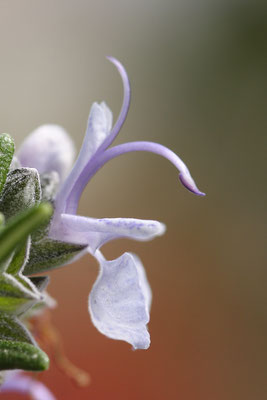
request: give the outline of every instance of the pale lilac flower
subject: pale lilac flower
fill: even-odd
[[[45,385],[39,381],[29,376],[24,374],[18,370],[14,370],[12,371],[7,371],[5,374],[4,381],[0,388],[0,395],[3,393],[14,393],[22,395],[28,395],[33,400],[57,400]]]
[[[199,191],[183,161],[173,152],[160,144],[142,141],[122,144],[113,147],[109,147],[117,136],[125,120],[130,105],[130,86],[127,74],[123,66],[116,59],[109,57],[110,61],[116,66],[122,78],[124,89],[124,98],[121,112],[114,126],[112,128],[112,113],[105,103],[94,103],[90,112],[87,129],[83,144],[78,157],[69,175],[61,184],[55,200],[55,210],[49,233],[50,238],[61,241],[78,244],[86,244],[88,252],[96,257],[100,265],[100,273],[89,297],[89,309],[93,323],[102,333],[111,338],[124,340],[132,344],[133,348],[149,348],[150,338],[146,326],[149,320],[149,312],[151,300],[151,293],[141,261],[134,255],[126,252],[116,260],[106,261],[99,249],[104,243],[117,238],[129,238],[142,241],[149,240],[164,233],[166,228],[162,223],[152,220],[142,220],[130,218],[106,218],[102,219],[90,218],[76,215],[79,201],[85,187],[98,170],[111,159],[123,154],[136,151],[143,151],[155,153],[168,159],[180,171],[179,178],[183,185],[192,192],[201,196],[205,194]],[[42,173],[46,172],[57,171],[61,178],[69,164],[73,154],[67,134],[62,135],[62,128],[47,125],[36,131],[26,139],[18,154],[19,159],[23,166],[29,166],[34,167]],[[46,140],[51,141],[53,137],[53,146],[49,150]]]

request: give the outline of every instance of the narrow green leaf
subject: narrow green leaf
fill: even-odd
[[[35,341],[30,333],[26,328],[20,321],[18,318],[8,314],[0,313],[0,340],[6,340],[24,342],[31,344],[36,345]]]
[[[13,218],[8,223],[5,228],[0,231],[0,262],[4,261],[8,257],[18,244],[22,243],[33,230],[37,228],[48,219],[49,219],[52,214],[53,210],[51,205],[47,203],[43,203],[38,206],[35,206]]]
[[[10,166],[14,152],[14,142],[10,135],[5,133],[0,135],[0,194],[5,184],[7,176]]]
[[[49,360],[46,354],[41,350],[40,350],[31,334],[17,318],[13,316],[0,313],[0,370],[15,369],[20,369],[36,371],[41,371],[47,369],[49,365]]]
[[[25,310],[28,303],[33,304],[38,301],[43,301],[43,295],[39,292],[37,290],[33,290],[34,286],[27,285],[27,281],[20,277],[16,278],[8,274],[4,273],[0,276],[0,312],[21,314]]]
[[[47,355],[39,348],[28,343],[15,341],[0,340],[0,370],[19,369],[27,370],[32,371],[42,371],[48,369],[49,365],[49,359]]]
[[[20,245],[18,245],[14,252],[12,259],[9,264],[8,267],[5,272],[11,275],[16,275],[23,271],[23,269],[27,260],[29,256],[31,241],[30,242],[30,237],[29,235],[25,243],[22,242]]]
[[[69,262],[79,253],[84,250],[88,246],[81,245],[71,244],[50,239],[46,239],[36,243],[32,242],[30,256],[28,261],[24,268],[24,274],[29,275],[37,273],[41,273],[61,266]]]
[[[24,266],[28,259],[30,247],[30,242],[29,238],[23,246],[18,246],[15,251],[12,259],[9,263],[5,271],[0,277],[0,311],[16,313],[16,315],[20,315],[26,312],[27,310],[38,302],[43,302],[44,299],[41,293],[33,281],[22,274]],[[43,287],[46,280],[46,278],[40,277],[36,281],[40,287]]]

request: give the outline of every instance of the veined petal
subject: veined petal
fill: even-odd
[[[64,129],[57,125],[43,125],[38,128],[29,135],[22,144],[17,154],[18,159],[22,166],[36,168],[40,174],[57,171],[61,180],[65,179],[71,168],[74,160],[75,152],[74,144]]]
[[[126,341],[132,345],[134,349],[147,349],[150,344],[150,337],[146,326],[149,321],[149,311],[151,300],[151,292],[142,263],[135,255],[129,253],[125,253],[116,260],[106,261],[104,258],[98,257],[100,265],[100,273],[98,278],[94,285],[89,297],[89,310],[91,317],[93,323],[98,330],[109,338]]]
[[[51,237],[57,240],[80,244],[88,244],[93,252],[107,242],[114,239],[123,238],[128,238],[141,241],[144,241],[152,239],[157,236],[162,235],[165,231],[165,225],[157,221],[151,220],[145,220],[129,218],[110,218],[98,219],[67,214],[61,214],[61,222],[52,227],[50,234]]]
[[[56,400],[52,393],[48,389],[44,384],[34,379],[29,376],[23,375],[20,371],[17,370],[13,371],[8,371],[5,376],[5,379],[0,389],[0,393],[17,393],[23,395],[27,395],[31,396],[31,399],[36,400]]]

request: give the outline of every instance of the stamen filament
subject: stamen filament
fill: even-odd
[[[124,95],[123,96],[123,102],[119,116],[109,135],[107,137],[97,151],[97,153],[101,153],[103,149],[108,148],[114,140],[120,131],[123,125],[129,110],[131,95],[131,91],[129,79],[126,71],[122,64],[116,59],[110,56],[107,56],[107,59],[113,63],[116,67],[122,79]]]
[[[174,152],[162,145],[153,142],[140,141],[136,142],[131,142],[118,145],[108,149],[100,154],[92,165],[92,160],[87,165],[82,172],[78,180],[74,186],[67,200],[66,213],[75,214],[77,210],[79,200],[83,190],[95,173],[110,160],[124,154],[131,152],[142,151],[154,153],[162,156],[167,159],[178,169],[180,173],[179,177],[182,184],[189,190],[197,195],[204,196],[205,194],[199,191],[186,165]]]

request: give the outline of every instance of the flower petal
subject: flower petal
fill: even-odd
[[[83,143],[80,152],[71,172],[67,179],[65,184],[66,188],[70,188],[70,187],[78,178],[81,172],[85,166],[106,138],[108,135],[112,127],[112,113],[108,106],[103,102],[99,104],[95,102],[92,106],[90,112],[88,120],[87,128]]]
[[[147,349],[150,344],[150,337],[146,326],[149,321],[149,311],[151,300],[151,292],[142,263],[135,255],[129,253],[125,253],[117,259],[112,261],[100,260],[100,273],[98,278],[94,285],[89,298],[89,310],[91,317],[93,323],[98,330],[109,338],[126,341],[132,345],[134,349]]]
[[[22,166],[36,168],[40,174],[57,171],[62,181],[66,177],[73,164],[75,153],[74,144],[66,132],[62,127],[55,125],[43,125],[38,128],[29,135],[22,144],[17,154],[17,156]]]
[[[66,203],[68,197],[86,165],[87,165],[97,150],[105,140],[111,131],[112,125],[112,112],[104,102],[100,103],[93,103],[90,111],[86,133],[79,155],[71,171],[57,197],[56,206],[56,213],[59,209],[60,212],[65,211]]]
[[[8,371],[5,376],[5,379],[0,389],[0,394],[9,392],[12,393],[18,393],[22,395],[30,395],[33,400],[56,400],[52,393],[48,389],[44,384],[28,376],[23,375],[20,371],[16,370],[14,371]]]
[[[101,104],[93,103],[90,112],[87,129],[85,137],[83,146],[80,153],[80,157],[85,156],[84,165],[86,164],[91,157],[96,151],[106,138],[110,132],[112,127],[112,113],[108,106],[103,101]]]
[[[93,252],[107,242],[114,239],[123,238],[128,238],[141,241],[146,241],[152,239],[156,236],[162,235],[165,231],[165,225],[157,221],[151,220],[145,220],[129,218],[110,218],[98,219],[73,215],[67,214],[61,214],[61,223],[55,223],[55,226],[51,228],[50,236],[54,239],[79,244],[88,244]]]
[[[90,112],[88,120],[87,128],[83,143],[78,157],[72,170],[68,178],[68,186],[77,179],[85,165],[89,162],[91,158],[109,134],[111,130],[112,126],[112,112],[104,101],[99,104],[95,102],[92,106]]]

